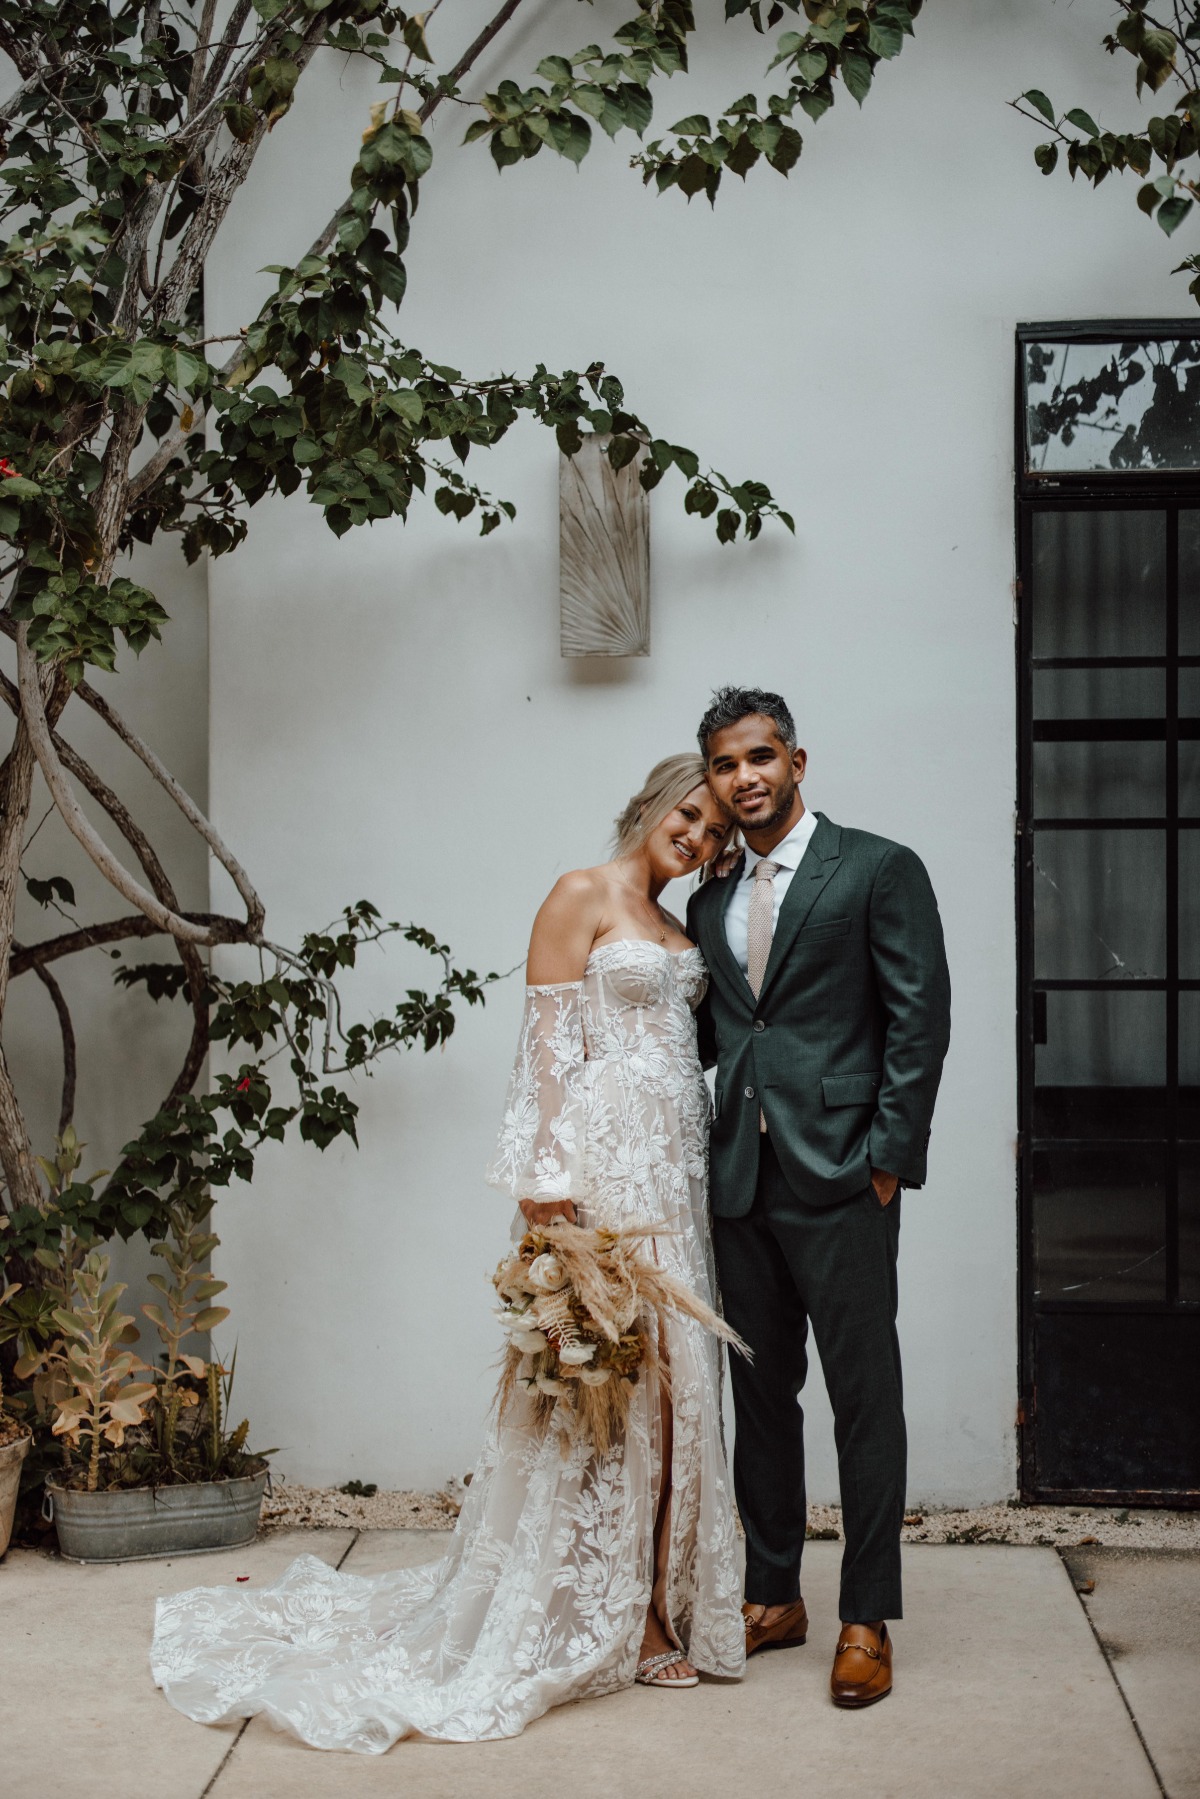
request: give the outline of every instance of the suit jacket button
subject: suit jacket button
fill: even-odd
[[[755,1096],[755,1089],[751,1086],[747,1086],[745,1090],[745,1096],[748,1100],[752,1100]]]
[[[766,1027],[765,1022],[761,1020],[755,1020],[753,1023],[753,1030],[757,1033],[764,1031]]]

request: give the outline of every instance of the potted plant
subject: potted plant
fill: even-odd
[[[124,1283],[109,1283],[110,1258],[92,1248],[71,1268],[64,1302],[53,1308],[54,1337],[18,1360],[16,1374],[31,1383],[35,1406],[61,1447],[62,1467],[46,1478],[46,1515],[54,1520],[62,1554],[81,1561],[128,1560],[236,1546],[254,1538],[268,1475],[266,1459],[246,1449],[248,1422],[226,1428],[233,1369],[182,1349],[185,1340],[204,1334],[228,1316],[228,1308],[211,1303],[225,1287],[207,1268],[218,1239],[206,1228],[211,1199],[189,1205],[179,1202],[170,1211],[170,1240],[152,1246],[167,1268],[149,1277],[162,1299],[142,1308],[162,1343],[156,1366],[145,1362],[129,1347],[140,1336],[132,1315],[118,1310]]]

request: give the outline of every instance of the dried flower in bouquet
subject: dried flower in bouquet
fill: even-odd
[[[650,1239],[670,1233],[651,1226],[595,1231],[559,1220],[528,1231],[512,1255],[500,1263],[492,1279],[501,1303],[496,1313],[509,1334],[496,1401],[502,1419],[519,1390],[528,1393],[536,1428],[557,1424],[567,1440],[581,1437],[602,1454],[624,1433],[632,1392],[643,1371],[660,1367],[651,1320],[672,1312],[693,1319],[744,1354],[749,1353],[736,1333],[683,1282],[662,1270],[645,1252]]]

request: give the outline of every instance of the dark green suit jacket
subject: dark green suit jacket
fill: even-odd
[[[924,1184],[931,1122],[950,1030],[950,985],[938,907],[926,870],[912,850],[868,833],[839,827],[819,813],[817,826],[784,897],[758,1002],[727,944],[724,915],[743,867],[698,889],[688,907],[688,931],[709,964],[710,984],[697,1016],[702,1062],[718,1069],[711,1141],[711,1197],[716,1216],[744,1217],[754,1201],[760,1145],[760,1106],[788,1186],[808,1206],[830,1206],[867,1187],[871,1166],[895,1173],[907,1188]]]

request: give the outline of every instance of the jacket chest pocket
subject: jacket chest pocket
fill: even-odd
[[[851,922],[849,918],[837,918],[815,922],[802,928],[794,939],[794,947],[802,952],[807,946],[836,947],[838,940],[848,936]]]

